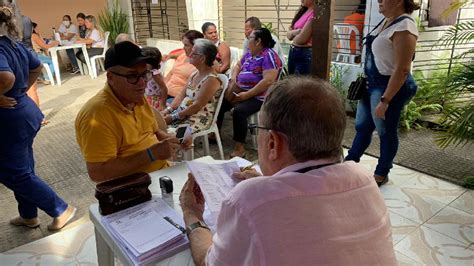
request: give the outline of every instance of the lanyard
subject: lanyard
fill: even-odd
[[[311,166],[300,169],[296,171],[293,172],[304,173],[305,173],[312,170],[321,168],[332,165],[339,163],[340,162],[335,162],[333,163],[323,164],[321,165]]]

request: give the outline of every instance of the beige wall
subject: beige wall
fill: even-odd
[[[107,5],[107,0],[18,0],[21,10],[23,14],[30,17],[34,22],[38,23],[38,28],[41,34],[45,37],[50,37],[52,31],[52,27],[58,28],[62,20],[63,15],[67,14],[71,16],[73,22],[76,23],[76,18],[77,13],[82,12],[87,15],[92,15],[97,16]]]

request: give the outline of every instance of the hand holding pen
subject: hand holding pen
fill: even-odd
[[[240,170],[240,172],[234,172],[232,176],[235,178],[244,180],[247,179],[260,176],[262,175],[252,167],[256,165],[256,163],[252,163],[251,165],[244,167],[243,166]]]

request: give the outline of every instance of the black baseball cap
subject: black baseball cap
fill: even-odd
[[[144,55],[141,48],[135,44],[131,42],[127,41],[123,41],[116,44],[108,49],[105,56],[105,60],[104,65],[106,70],[107,69],[114,66],[118,66],[131,67],[139,63],[144,62],[152,65],[157,64],[156,59]]]

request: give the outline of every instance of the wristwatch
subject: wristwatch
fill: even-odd
[[[190,224],[186,229],[186,234],[188,237],[189,238],[190,233],[194,230],[198,228],[204,228],[210,231],[210,229],[204,221],[197,221],[197,222]]]
[[[384,98],[386,97],[382,95],[380,99],[381,102],[387,104],[389,104],[389,102],[387,98]]]

